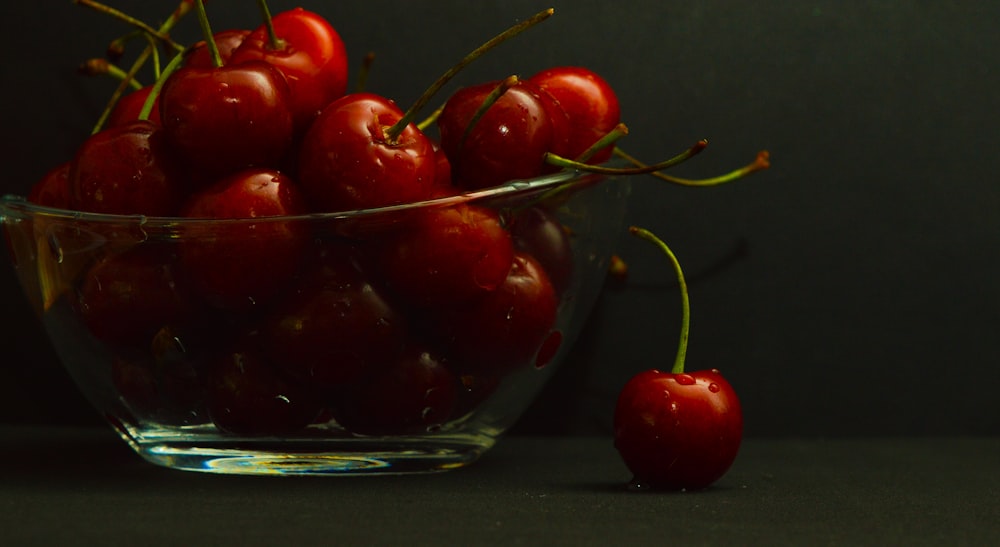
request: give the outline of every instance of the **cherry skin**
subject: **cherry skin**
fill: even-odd
[[[484,372],[494,375],[501,375],[530,364],[541,346],[551,332],[556,320],[558,301],[553,288],[545,272],[535,259],[525,253],[517,253],[506,279],[496,290],[459,309],[445,313],[443,328],[448,337],[445,346],[455,365],[463,371]]]
[[[293,128],[288,86],[282,74],[269,64],[259,60],[215,68],[182,67],[170,75],[163,86],[160,97],[160,115],[167,141],[196,175],[224,176],[247,167],[281,167],[292,145]]]
[[[249,34],[232,54],[231,62],[238,63],[250,60],[265,61],[276,67],[284,74],[289,86],[291,98],[291,108],[297,132],[304,132],[327,104],[344,95],[347,89],[348,65],[345,46],[340,36],[327,20],[316,13],[298,7],[276,14],[272,20],[273,30],[281,44],[274,48],[271,42],[268,28],[263,25]]]
[[[574,66],[561,66],[542,70],[527,80],[553,97],[561,109],[566,113],[570,123],[570,148],[566,157],[574,160],[620,123],[620,105],[616,94],[608,82],[590,69]],[[613,151],[613,144],[597,152],[587,163],[603,163],[609,159]]]
[[[362,384],[348,391],[336,410],[336,420],[351,433],[365,434],[396,434],[425,432],[442,424],[451,416],[457,399],[458,381],[439,356],[416,343],[407,348],[397,361],[380,371]]]
[[[176,167],[176,161],[161,129],[150,121],[135,121],[123,126],[107,128],[88,137],[78,149],[73,159],[69,174],[70,204],[74,210],[111,214],[140,214],[150,216],[174,216],[181,201],[181,185]]]
[[[187,322],[197,310],[196,300],[178,271],[177,258],[168,246],[161,244],[142,244],[121,254],[106,257],[91,267],[76,294],[74,305],[86,326],[95,337],[104,342],[147,349],[154,334],[165,325]]]
[[[302,226],[292,221],[270,220],[266,217],[304,214],[306,207],[298,188],[288,176],[270,169],[248,169],[229,176],[194,194],[181,209],[181,216],[202,219],[260,219],[260,222],[222,223],[186,225],[179,244],[179,253],[183,269],[198,292],[215,307],[233,311],[246,311],[257,309],[280,292],[300,268],[308,237]]]
[[[406,320],[380,293],[357,267],[352,251],[341,245],[325,245],[319,261],[305,272],[293,290],[283,296],[264,321],[261,331],[262,346],[272,361],[284,372],[319,389],[328,390],[359,380],[364,375],[385,365],[397,357],[406,338]]]
[[[451,162],[452,176],[456,185],[465,189],[479,189],[493,186],[512,180],[533,178],[554,170],[544,159],[546,151],[562,155],[568,151],[568,121],[564,112],[548,97],[527,82],[520,82],[506,90],[470,128],[476,113],[500,82],[488,82],[460,89],[448,99],[437,121],[441,139],[441,145]]]
[[[246,29],[228,29],[212,34],[223,65],[228,64],[234,51],[240,46],[251,31]],[[192,45],[185,55],[184,66],[197,68],[210,69],[215,67],[212,57],[205,41],[203,40]]]
[[[139,119],[140,113],[147,99],[153,90],[153,86],[147,86],[121,97],[112,110],[106,122],[106,127],[112,127],[125,125]],[[157,125],[161,124],[158,107],[158,103],[154,103],[154,107],[149,114],[148,120]]]
[[[568,287],[572,278],[574,267],[574,257],[572,243],[566,227],[549,211],[541,207],[532,207],[520,212],[511,219],[509,227],[516,248],[533,256],[544,268],[557,294],[562,294]]]
[[[370,208],[408,203],[427,199],[434,194],[436,161],[433,144],[415,125],[409,124],[396,139],[390,139],[386,131],[403,117],[403,112],[389,99],[370,93],[357,93],[344,96],[326,107],[303,138],[300,149],[298,179],[315,210],[330,212]]]
[[[460,204],[455,206],[423,210],[398,227],[396,231],[375,246],[375,262],[389,289],[409,304],[422,308],[455,308],[494,291],[504,283],[512,266],[514,255],[512,240],[495,211],[475,205]]]
[[[258,436],[290,434],[300,431],[312,423],[322,410],[321,404],[311,389],[289,381],[279,374],[254,343],[251,336],[211,359],[206,372],[206,404],[210,418],[217,428],[227,433]]]
[[[71,162],[64,162],[51,169],[32,186],[27,197],[29,202],[53,208],[66,209],[70,207],[71,200],[69,182]]]
[[[614,430],[615,446],[638,484],[663,489],[702,489],[708,487],[724,475],[736,458],[742,439],[742,411],[734,389],[716,369],[676,374],[654,370],[639,373],[628,382],[620,393],[614,415]]]

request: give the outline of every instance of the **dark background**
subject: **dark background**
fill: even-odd
[[[646,178],[635,181],[629,222],[655,230],[671,244],[690,276],[693,321],[688,369],[719,367],[741,394],[749,436],[995,435],[1000,432],[998,338],[1000,334],[998,126],[1000,47],[995,31],[1000,5],[990,2],[797,1],[732,2],[592,1],[271,1],[273,12],[299,5],[329,16],[357,61],[369,50],[379,55],[368,87],[406,105],[462,55],[518,19],[553,5],[556,16],[471,66],[448,88],[562,64],[588,65],[616,87],[631,133],[621,145],[645,159],[666,158],[703,137],[712,141],[707,151],[675,172],[687,176],[711,176],[749,162],[760,148],[772,151],[772,169],[729,186],[707,189],[680,188]],[[67,1],[0,2],[2,129],[0,192],[24,193],[48,168],[67,159],[92,126],[113,84],[76,75],[75,66],[125,30],[120,24]],[[632,267],[629,285],[606,290],[572,358],[518,425],[520,433],[608,433],[615,396],[628,377],[643,369],[671,364],[677,337],[679,305],[667,262],[650,247],[623,235],[619,251]],[[0,421],[30,423],[100,423],[61,370],[7,263],[0,268],[0,299],[4,307],[0,344]],[[213,0],[207,4],[215,29],[256,26],[258,13],[249,0]],[[167,15],[174,1],[108,0],[111,5],[151,22]],[[197,35],[193,17],[174,34],[181,40]]]

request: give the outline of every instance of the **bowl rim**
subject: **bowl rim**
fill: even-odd
[[[228,224],[272,222],[340,220],[363,218],[430,208],[455,206],[459,204],[514,197],[575,184],[594,178],[608,178],[609,175],[578,170],[565,169],[535,178],[514,180],[486,188],[461,192],[419,201],[369,208],[341,211],[233,218],[159,216],[136,214],[120,214],[98,213],[57,208],[33,203],[23,195],[11,193],[0,196],[0,221],[13,212],[19,217],[44,217],[54,220],[94,223],[139,224],[146,226],[174,226],[210,223],[217,224]]]

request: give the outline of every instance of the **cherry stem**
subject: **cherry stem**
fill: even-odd
[[[257,3],[267,31],[269,40],[269,46],[272,50],[279,51],[285,49],[285,41],[278,37],[273,24],[273,18],[266,0],[258,0]]]
[[[770,157],[768,151],[764,150],[759,152],[752,162],[742,167],[725,174],[713,177],[700,179],[691,179],[672,176],[658,171],[650,172],[653,176],[672,183],[686,186],[701,187],[714,186],[734,181],[770,167]],[[648,167],[646,164],[616,146],[614,153],[619,157],[640,168]]]
[[[505,30],[472,51],[450,68],[430,86],[404,114],[398,121],[385,132],[388,142],[394,142],[416,116],[437,93],[456,75],[469,64],[500,44],[547,19],[554,13],[554,9],[549,8]]]
[[[108,75],[120,81],[126,81],[127,73],[117,66],[102,58],[93,58],[87,60],[79,66],[79,73],[91,76]],[[127,80],[128,84],[132,89],[137,90],[142,88],[142,84],[134,78]]]
[[[363,58],[360,67],[358,76],[357,89],[356,87],[358,93],[365,91],[367,88],[368,81],[375,58],[375,52],[368,52]]]
[[[432,113],[423,120],[417,124],[418,129],[425,131],[432,125],[437,121],[443,111],[444,107],[440,106],[441,107],[436,108]]]
[[[153,53],[155,49],[152,45],[148,45],[134,61],[126,76],[112,94],[105,108],[94,127],[91,133],[97,133],[103,128],[115,105],[121,97],[131,81],[135,79],[138,72]],[[167,33],[172,29],[183,16],[190,12],[190,0],[181,0],[180,5],[174,10],[169,18],[163,23],[159,29],[161,33]]]
[[[520,80],[518,76],[512,75],[499,82],[484,99],[471,118],[469,122],[466,126],[458,144],[458,149],[462,150],[468,137],[480,120],[493,105],[511,88],[519,84]]]
[[[160,94],[164,84],[171,74],[181,67],[185,57],[185,53],[177,53],[166,66],[154,84],[149,94],[146,98],[138,115],[138,119],[143,120],[148,120],[156,100]]]
[[[94,0],[73,0],[75,3],[113,17],[132,26],[146,34],[153,36],[169,47],[182,52],[185,48],[181,45],[173,41],[165,32],[153,28],[144,22],[116,9]]]
[[[682,314],[681,330],[678,348],[674,363],[671,370],[672,374],[680,374],[684,372],[684,368],[688,343],[690,326],[690,305],[687,284],[679,261],[673,252],[663,241],[650,231],[633,226],[629,228],[630,233],[648,241],[660,248],[669,258],[675,270],[681,294]]]
[[[214,67],[218,68],[223,66],[223,61],[214,36],[204,4],[203,0],[195,0],[195,4],[197,16],[210,58]]]
[[[607,147],[612,145],[622,138],[628,135],[628,127],[623,123],[619,123],[610,131],[584,151],[575,161],[583,163],[587,162],[598,152]]]
[[[708,140],[701,140],[683,152],[667,160],[654,164],[641,166],[620,168],[588,164],[580,161],[571,160],[550,152],[546,152],[544,158],[546,163],[559,167],[600,174],[617,175],[635,175],[648,174],[675,166],[693,157],[706,148],[708,144]]]

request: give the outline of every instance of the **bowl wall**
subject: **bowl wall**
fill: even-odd
[[[133,448],[146,460],[177,469],[246,474],[376,474],[443,470],[473,462],[515,422],[568,353],[600,291],[623,221],[630,184],[625,178],[563,173],[539,179],[413,205],[347,213],[219,221],[94,215],[47,209],[7,195],[1,208],[7,243],[17,275],[63,364],[83,394]]]

